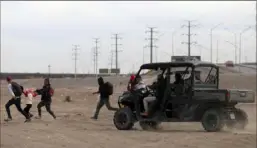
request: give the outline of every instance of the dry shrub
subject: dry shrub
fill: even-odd
[[[72,100],[72,99],[70,96],[66,96],[64,102],[71,102]]]

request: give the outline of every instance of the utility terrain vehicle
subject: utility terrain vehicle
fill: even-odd
[[[129,130],[133,128],[134,123],[138,122],[143,129],[153,128],[157,128],[161,122],[201,122],[205,130],[211,132],[216,132],[222,130],[224,126],[231,128],[239,128],[243,129],[248,123],[248,118],[246,112],[236,107],[236,104],[241,103],[253,103],[255,100],[255,92],[249,90],[227,89],[219,89],[219,67],[214,64],[196,61],[192,62],[175,62],[159,63],[143,64],[136,75],[136,79],[140,75],[145,84],[149,84],[148,87],[142,89],[129,91],[124,92],[118,99],[118,104],[120,108],[115,112],[113,122],[117,129],[122,130]],[[155,101],[149,103],[149,113],[146,117],[140,113],[144,112],[143,99],[147,97],[156,97]],[[157,75],[162,76],[162,80],[158,79],[158,85],[156,89],[151,89],[151,82]],[[175,73],[180,73],[184,82],[180,84],[173,84]]]

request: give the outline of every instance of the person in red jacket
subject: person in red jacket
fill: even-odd
[[[36,97],[38,95],[36,91],[35,93],[35,89],[31,88],[26,89],[24,90],[23,88],[23,93],[25,97],[25,101],[26,107],[23,109],[25,113],[26,112],[30,117],[33,117],[33,114],[30,113],[30,110],[32,106],[32,104],[34,97]]]
[[[130,91],[132,89],[134,80],[135,80],[135,75],[133,73],[130,77],[130,79],[128,83],[127,90]]]

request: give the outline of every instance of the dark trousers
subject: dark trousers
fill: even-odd
[[[41,109],[44,105],[46,109],[49,114],[52,115],[53,118],[57,118],[56,117],[54,113],[51,109],[51,101],[43,101],[39,102],[39,104],[37,106],[38,110],[38,114],[40,118],[41,116]]]
[[[5,106],[7,114],[9,119],[13,119],[12,118],[10,110],[10,106],[12,105],[15,105],[18,111],[27,119],[29,119],[29,115],[24,112],[21,107],[21,97],[15,97],[17,98],[13,98],[7,102]]]
[[[26,104],[26,106],[23,110],[25,113],[31,117],[33,116],[30,112],[30,110],[32,106],[32,104]]]
[[[99,113],[101,108],[105,105],[106,105],[107,109],[112,111],[116,111],[119,109],[117,108],[111,107],[109,100],[109,98],[106,98],[100,97],[100,99],[98,103],[97,104],[96,110],[94,116],[96,118],[98,118]]]

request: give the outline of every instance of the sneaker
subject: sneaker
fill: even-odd
[[[32,114],[31,114],[29,115],[31,119],[34,115]]]
[[[35,119],[42,119],[40,118],[42,117],[39,116],[35,117]]]
[[[8,118],[3,120],[6,122],[13,120],[10,118]]]
[[[91,117],[91,119],[96,120],[97,120],[97,117]]]
[[[30,122],[31,120],[32,119],[27,119],[23,122]]]

